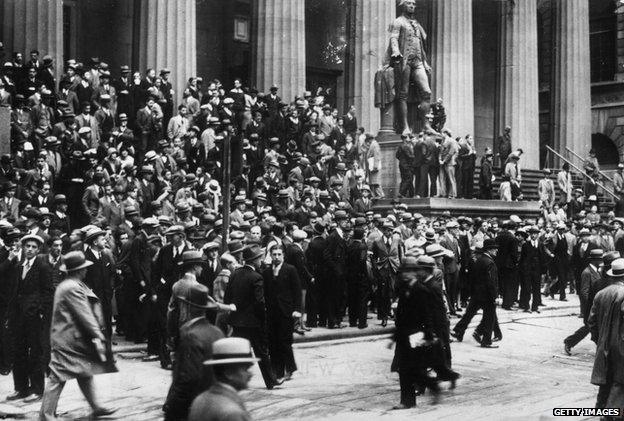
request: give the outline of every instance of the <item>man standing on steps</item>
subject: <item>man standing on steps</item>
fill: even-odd
[[[510,154],[512,150],[511,130],[511,126],[506,126],[503,134],[498,139],[497,147],[500,165],[500,169],[504,169],[507,159]]]

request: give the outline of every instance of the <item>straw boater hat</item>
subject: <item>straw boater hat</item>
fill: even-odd
[[[243,364],[252,364],[260,360],[254,357],[252,353],[251,343],[247,339],[241,338],[231,337],[217,340],[212,344],[212,357],[202,363],[205,365]]]
[[[611,263],[611,269],[607,271],[607,275],[610,277],[615,278],[620,278],[624,277],[624,258],[620,258],[615,260]]]

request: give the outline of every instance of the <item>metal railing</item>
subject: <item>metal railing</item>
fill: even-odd
[[[554,150],[550,146],[546,145],[547,150],[552,153],[563,161],[567,163],[579,173],[585,177],[593,180],[593,178],[580,168],[574,164],[569,160]],[[600,187],[603,191],[607,193],[615,199],[617,200],[618,196],[613,192],[607,188],[604,184],[596,181],[596,185]]]
[[[597,170],[598,174],[609,181],[614,184],[614,180],[612,178],[602,171],[601,170]],[[566,145],[566,150],[570,153],[572,154],[582,162],[585,162],[585,160],[579,155],[568,147]]]

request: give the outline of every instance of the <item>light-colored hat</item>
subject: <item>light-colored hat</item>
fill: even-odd
[[[612,268],[607,271],[607,275],[611,277],[616,278],[624,277],[624,258],[620,258],[615,260],[611,263],[611,267]]]
[[[203,365],[243,364],[252,364],[260,360],[254,357],[253,355],[250,341],[243,338],[231,337],[217,340],[212,345],[212,355],[211,359],[204,361]]]

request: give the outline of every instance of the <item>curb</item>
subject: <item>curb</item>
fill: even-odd
[[[377,325],[363,329],[352,328],[336,329],[332,329],[318,328],[323,329],[322,333],[311,335],[296,335],[293,339],[293,344],[309,344],[315,342],[321,342],[377,336],[394,334],[395,329],[392,324],[385,328]],[[128,344],[113,346],[113,353],[137,353],[145,351],[148,346],[144,343],[140,344]],[[500,311],[497,311],[499,323],[506,323],[513,322],[516,317],[522,315],[530,319],[532,315],[527,315],[521,311],[510,311],[503,310],[506,317],[509,313],[510,318],[502,317]],[[555,307],[550,306],[542,308],[540,314],[557,310],[569,310],[573,309],[578,310],[578,304],[572,304],[568,305]],[[453,323],[455,319],[451,319],[451,326]],[[499,306],[496,310],[500,310]],[[534,316],[539,318],[539,315]]]

